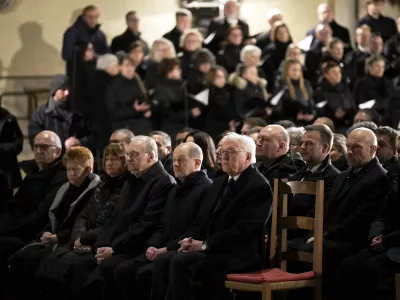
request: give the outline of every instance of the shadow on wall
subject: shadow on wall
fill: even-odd
[[[20,76],[51,75],[57,73],[64,73],[64,64],[61,58],[61,55],[57,48],[47,42],[43,38],[43,28],[37,21],[29,21],[22,24],[19,28],[19,34],[21,42],[21,48],[17,50],[12,58],[9,66],[6,71],[8,76]],[[41,80],[7,80],[5,91],[23,91],[25,87],[32,88],[42,88],[48,86],[48,79],[44,82]],[[22,99],[10,99],[10,103],[4,104],[19,115],[26,115],[27,101]]]

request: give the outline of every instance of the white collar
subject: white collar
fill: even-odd
[[[229,176],[228,182],[232,179],[236,182],[238,179],[240,175],[239,173],[238,175],[237,175],[233,177]]]
[[[319,168],[322,164],[322,162],[318,164],[317,165],[310,169],[308,167],[307,171],[312,171],[310,172],[315,173]]]

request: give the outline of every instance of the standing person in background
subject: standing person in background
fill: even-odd
[[[175,52],[179,52],[183,49],[180,46],[180,39],[183,32],[191,28],[192,26],[192,14],[189,10],[185,9],[180,9],[175,13],[176,23],[176,24],[174,28],[170,31],[163,35],[163,38],[170,40],[173,44],[175,49]]]
[[[282,13],[279,9],[275,8],[271,8],[267,13],[266,18],[270,26],[270,30],[264,33],[260,33],[256,38],[256,46],[260,48],[261,49],[265,49],[271,42],[271,29],[274,23],[278,21],[282,21],[283,19]]]
[[[236,1],[230,0],[225,2],[224,9],[224,17],[217,18],[211,21],[207,32],[207,36],[210,41],[206,45],[209,50],[215,54],[217,54],[220,49],[221,51],[221,44],[226,38],[228,30],[231,26],[239,26],[242,30],[243,36],[243,40],[247,40],[249,37],[249,27],[246,21],[239,18],[239,7]]]
[[[114,38],[111,43],[111,52],[115,54],[120,51],[124,51],[126,54],[130,49],[130,45],[134,42],[139,41],[143,44],[145,55],[149,54],[149,49],[147,44],[141,37],[141,33],[139,30],[139,23],[140,19],[137,15],[136,11],[129,11],[125,16],[127,27],[126,31],[122,34]]]
[[[68,64],[72,63],[74,56],[74,48],[76,41],[81,40],[85,41],[90,42],[93,46],[95,53],[100,54],[104,54],[108,52],[108,47],[105,35],[100,29],[100,25],[98,21],[100,14],[99,9],[93,5],[89,5],[83,9],[82,14],[79,16],[74,24],[66,30],[63,37],[62,56],[63,60],[67,62],[67,70],[68,68]]]

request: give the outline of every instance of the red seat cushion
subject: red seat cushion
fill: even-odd
[[[303,273],[295,274],[284,271],[278,268],[274,268],[272,269],[268,269],[257,272],[252,273],[232,274],[227,275],[227,279],[230,281],[246,282],[250,283],[281,282],[293,281],[302,280],[307,280],[314,279],[315,275],[314,271],[307,272]]]

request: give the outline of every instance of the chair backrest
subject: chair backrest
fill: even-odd
[[[323,180],[315,182],[301,181],[293,181],[289,182],[281,180],[275,179],[274,182],[272,217],[270,244],[270,261],[282,269],[286,271],[286,261],[299,261],[308,262],[313,264],[313,271],[318,275],[322,274],[323,227],[324,189],[324,184]],[[297,216],[287,216],[288,206],[288,194],[306,194],[315,195],[315,218]],[[287,250],[287,229],[304,229],[313,231],[314,243],[314,249],[313,253]]]

